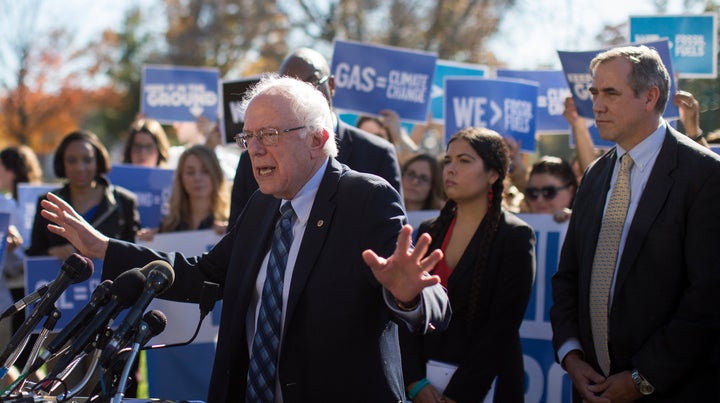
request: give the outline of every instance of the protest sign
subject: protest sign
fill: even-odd
[[[579,115],[586,118],[594,119],[594,114],[592,108],[592,98],[589,90],[592,84],[592,76],[589,68],[591,60],[598,54],[608,49],[600,49],[602,50],[582,51],[578,52],[558,51],[559,56],[568,85],[574,98]],[[662,40],[643,43],[646,46],[656,49],[668,72],[670,77],[670,94],[674,94],[677,90],[672,62],[670,55],[669,44],[666,38]],[[670,121],[679,118],[679,112],[677,107],[673,103],[669,101],[663,116]]]
[[[221,133],[225,143],[234,143],[234,136],[242,132],[244,125],[244,117],[240,111],[240,107],[243,98],[247,90],[248,90],[259,81],[260,77],[253,77],[242,79],[221,81],[222,91],[223,117],[221,128]]]
[[[489,73],[489,69],[487,66],[474,64],[456,62],[444,60],[437,60],[431,93],[431,112],[433,121],[440,124],[444,124],[444,98],[445,94],[444,81],[446,77],[487,77]]]
[[[424,123],[427,119],[433,75],[437,56],[430,53],[392,47],[337,40],[334,45],[331,73],[334,77],[335,91],[333,98],[334,107],[352,112],[375,115],[382,109],[393,109],[402,119]]]
[[[717,75],[717,56],[718,52],[717,29],[717,13],[707,13],[700,15],[673,15],[651,16],[630,16],[629,22],[630,28],[630,41],[638,43],[656,41],[666,38],[668,39],[673,68],[679,78],[706,78],[715,79]]]
[[[535,137],[535,121],[537,106],[538,84],[522,80],[510,79],[493,79],[449,77],[445,79],[445,142],[460,129],[468,127],[486,127],[495,131],[504,136],[509,136],[521,143],[521,150],[531,153],[535,151],[536,144]]]
[[[195,122],[200,115],[215,123],[219,115],[219,95],[218,91],[219,71],[213,68],[144,65],[142,74],[141,100],[140,104],[142,114],[166,124],[177,122]]]
[[[522,79],[538,83],[537,113],[536,120],[536,133],[564,133],[568,131],[568,124],[566,120],[563,116],[565,98],[571,95],[564,75],[562,71],[543,71],[513,70],[499,69],[496,73],[498,78],[513,78]]]
[[[174,169],[147,167],[125,164],[118,164],[113,166],[108,176],[113,184],[123,187],[133,192],[137,197],[141,226],[145,228],[158,228],[163,217],[167,214],[168,204],[172,188]]]

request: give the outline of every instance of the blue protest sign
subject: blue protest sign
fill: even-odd
[[[631,41],[638,43],[652,41],[657,41],[663,38],[667,38],[669,42],[670,54],[674,70],[679,78],[717,78],[717,57],[718,52],[717,33],[717,13],[707,13],[702,15],[674,15],[652,16],[630,16],[629,20]]]
[[[429,53],[391,47],[335,40],[331,71],[334,76],[335,90],[333,105],[337,108],[359,113],[376,114],[382,109],[393,109],[402,119],[426,123],[430,99],[430,93],[437,56]]]
[[[143,67],[141,98],[141,112],[146,116],[168,124],[175,122],[195,122],[197,117],[201,115],[214,123],[219,115],[219,70],[212,68],[180,67],[176,66],[155,66],[147,65]]]
[[[18,199],[17,214],[14,218],[15,224],[23,239],[23,246],[27,248],[30,244],[31,240],[31,234],[39,198],[48,192],[59,188],[60,184],[39,184],[39,185],[24,183],[18,183]]]
[[[94,271],[89,279],[79,283],[71,284],[57,300],[55,306],[61,311],[61,316],[54,329],[55,333],[61,331],[80,311],[90,300],[92,293],[101,282],[102,264],[102,260],[94,259],[93,261]],[[63,262],[55,257],[27,257],[25,260],[25,286],[28,295],[56,278],[61,268]],[[35,331],[40,331],[44,322],[40,322],[36,327]]]
[[[555,360],[552,344],[552,330],[549,317],[549,310],[552,304],[551,277],[557,270],[562,246],[567,229],[567,222],[561,223],[555,222],[551,214],[518,214],[520,218],[526,222],[536,231],[536,271],[535,282],[527,309],[520,330],[527,384],[525,401],[530,402],[559,403],[569,403],[571,399],[572,385],[568,375]]]
[[[7,238],[8,228],[10,224],[12,213],[8,212],[2,212],[0,215],[0,267],[3,267],[7,243]]]
[[[577,52],[558,51],[558,53],[567,82],[574,98],[579,116],[594,119],[594,114],[592,110],[592,99],[589,90],[592,84],[592,77],[589,69],[590,61],[598,54],[608,49]],[[668,41],[666,39],[659,41],[647,42],[642,44],[652,48],[656,49],[670,76],[670,94],[674,94],[677,92],[672,61],[670,54]],[[666,119],[671,120],[679,118],[679,112],[677,107],[669,100],[663,115]]]
[[[504,77],[522,79],[539,83],[537,105],[536,133],[550,133],[567,132],[568,128],[568,124],[563,115],[565,98],[571,95],[571,93],[564,75],[562,71],[542,71],[508,70],[501,69],[496,72],[498,78]]]
[[[521,80],[505,79],[463,78],[447,77],[445,81],[445,142],[460,129],[468,127],[486,127],[495,131],[504,136],[509,136],[520,142],[522,150],[530,153],[535,152],[535,121],[537,106],[538,84]]]
[[[455,62],[444,60],[437,60],[433,80],[433,84],[431,94],[431,112],[433,120],[437,123],[444,124],[444,97],[445,93],[444,86],[444,81],[446,77],[487,77],[488,73],[488,66]]]
[[[171,193],[174,173],[173,169],[149,167],[143,167],[125,164],[118,164],[113,166],[108,176],[112,183],[123,187],[134,192],[137,197],[138,203],[138,210],[140,214],[141,226],[148,228],[158,228],[161,220],[167,213],[169,197]]]

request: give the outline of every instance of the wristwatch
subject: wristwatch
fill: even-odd
[[[637,369],[633,369],[631,372],[631,376],[639,393],[645,396],[652,394],[655,390],[655,388],[641,375]]]

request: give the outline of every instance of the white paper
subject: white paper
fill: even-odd
[[[428,360],[426,367],[426,377],[432,386],[442,395],[447,385],[458,367],[456,365],[434,360]]]

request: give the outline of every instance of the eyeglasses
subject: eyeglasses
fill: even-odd
[[[314,84],[315,87],[319,87],[326,83],[327,82],[330,76],[328,75],[325,76],[321,78],[315,83]]]
[[[316,75],[314,74],[302,80],[303,81],[308,83],[312,85],[317,88],[321,86],[327,82],[330,77],[329,75],[324,76],[318,79]]]
[[[263,146],[274,146],[278,144],[279,135],[290,132],[306,128],[306,125],[292,128],[280,130],[275,128],[261,128],[254,132],[245,129],[241,134],[236,135],[234,138],[238,146],[243,150],[248,148],[249,141],[255,136]]]
[[[408,181],[413,182],[417,181],[417,183],[425,185],[430,183],[431,179],[427,176],[422,174],[418,174],[413,171],[407,171],[403,174],[403,178],[407,179]]]
[[[530,200],[536,201],[542,194],[543,198],[547,200],[551,200],[555,198],[559,191],[570,188],[570,185],[566,185],[561,187],[551,186],[546,186],[541,188],[533,187],[526,187],[524,195]]]

